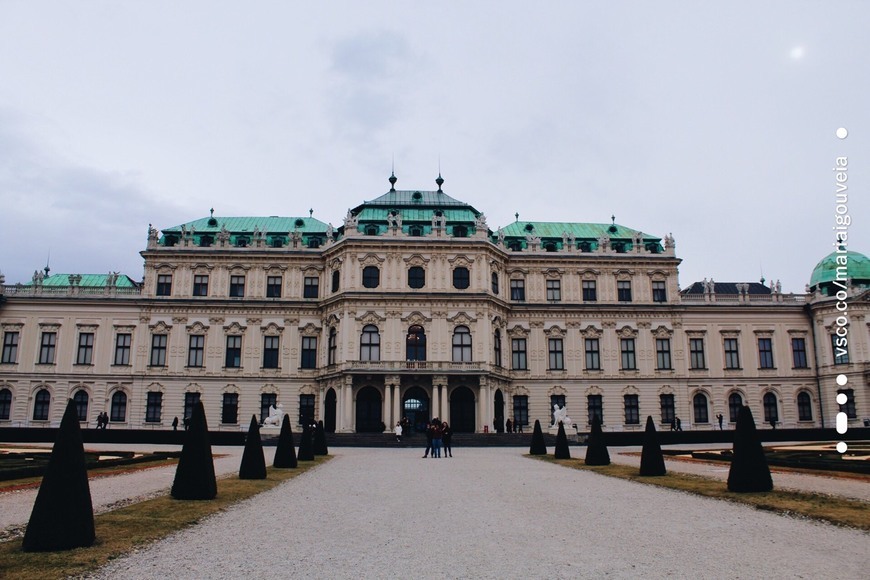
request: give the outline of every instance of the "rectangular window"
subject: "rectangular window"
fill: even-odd
[[[704,346],[704,339],[700,338],[692,338],[689,340],[690,352],[690,368],[695,370],[706,369]]]
[[[836,393],[846,395],[846,403],[842,405],[839,405],[839,411],[845,413],[849,419],[853,419],[857,418],[856,406],[853,389],[839,389]]]
[[[522,395],[515,395],[513,398],[513,407],[514,425],[526,426],[529,424],[528,417],[528,396]]]
[[[76,365],[89,365],[93,364],[93,357],[94,337],[94,333],[80,333],[79,338],[76,361]]]
[[[302,337],[301,364],[301,368],[306,369],[312,369],[317,368],[317,337]]]
[[[276,298],[281,297],[282,293],[282,276],[267,276],[266,297],[271,298]]]
[[[831,334],[831,339],[834,362],[835,365],[845,364],[849,364],[850,361],[849,356],[847,339],[844,337],[840,337],[835,334]]]
[[[617,285],[618,299],[619,302],[632,302],[631,281],[617,281]]]
[[[546,280],[546,288],[547,300],[550,302],[561,301],[561,287],[560,280]]]
[[[263,361],[263,368],[279,368],[279,336],[264,336]]]
[[[299,394],[299,423],[302,425],[310,425],[314,423],[315,415],[315,395],[309,394]]]
[[[203,367],[204,345],[205,335],[191,335],[189,338],[188,367]]]
[[[768,338],[758,338],[759,368],[766,369],[774,369],[774,364],[772,346],[772,339]]]
[[[224,393],[223,396],[222,402],[221,423],[226,424],[238,424],[238,403],[239,395],[235,393]]]
[[[672,370],[671,361],[670,339],[664,338],[666,339],[656,339],[657,369],[660,370]]]
[[[639,399],[638,395],[630,394],[626,394],[624,398],[625,424],[640,424],[639,405]]]
[[[660,394],[661,422],[664,424],[671,424],[675,419],[675,402],[673,394]]]
[[[740,367],[738,344],[738,339],[734,338],[724,338],[725,364],[725,369],[739,369]]]
[[[804,338],[792,338],[793,366],[795,368],[808,368],[806,348],[806,342]]]
[[[146,405],[145,422],[150,423],[156,423],[161,421],[162,401],[162,392],[148,392],[146,396]]]
[[[1,363],[9,364],[13,364],[17,363],[17,358],[19,338],[19,333],[10,331],[4,333],[4,337]]]
[[[584,302],[597,302],[597,295],[596,280],[582,280],[582,293]]]
[[[511,300],[516,301],[525,301],[525,289],[524,280],[520,279],[510,279],[510,284]]]
[[[120,333],[116,335],[116,340],[114,360],[114,365],[123,366],[130,365],[130,358],[132,335],[128,333]]]
[[[549,348],[549,366],[550,370],[564,370],[563,338],[551,338],[548,340]]]
[[[636,370],[635,345],[635,341],[632,337],[627,339],[620,339],[621,349],[621,361],[623,370]]]
[[[197,392],[186,392],[184,398],[184,412],[183,417],[186,419],[190,419],[192,416],[193,410],[197,403],[199,403],[201,399],[201,393]]]
[[[172,277],[173,276],[169,275],[162,274],[157,276],[156,295],[159,296],[171,296],[172,281]]]
[[[596,416],[603,422],[603,404],[601,395],[588,395],[587,398],[588,422],[591,424]]]
[[[512,370],[527,370],[526,342],[526,338],[514,338],[511,340],[512,346]]]
[[[318,298],[319,294],[319,279],[316,277],[304,277],[304,283],[303,298]]]
[[[586,370],[601,370],[600,361],[599,339],[595,338],[587,338],[585,341],[585,348]]]
[[[195,275],[194,278],[193,290],[192,295],[198,297],[203,297],[208,296],[208,275]]]
[[[56,332],[43,332],[41,336],[41,341],[39,357],[39,364],[54,364],[56,344]]]
[[[663,281],[652,281],[652,293],[653,301],[659,303],[663,303],[667,301],[666,287],[666,283]]]
[[[242,337],[238,335],[230,335],[226,337],[225,368],[241,368]]]
[[[162,367],[166,365],[167,335],[164,334],[152,335],[152,341],[150,362],[150,366]]]
[[[230,277],[229,297],[245,297],[245,276],[234,275]]]

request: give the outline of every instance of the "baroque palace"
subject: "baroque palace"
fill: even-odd
[[[844,278],[832,253],[813,270],[806,294],[783,294],[778,284],[697,282],[680,291],[674,241],[616,224],[520,221],[492,232],[482,212],[443,193],[440,175],[437,191],[396,191],[393,175],[389,192],[349,210],[341,228],[305,217],[208,217],[159,231],[149,227],[142,282],[120,275],[35,273],[30,283],[0,286],[0,426],[58,425],[68,397],[77,403],[81,420],[93,426],[99,413],[107,412],[111,428],[168,428],[202,400],[212,429],[245,429],[250,415],[267,416],[270,406],[278,405],[298,422],[321,419],[330,432],[374,432],[387,430],[404,416],[418,429],[433,415],[450,422],[456,432],[502,431],[506,422],[551,424],[554,404],[564,408],[581,431],[597,413],[608,430],[641,430],[648,414],[665,430],[679,417],[684,429],[710,429],[733,427],[740,405],[750,405],[758,424],[788,428],[834,426],[837,413],[845,412],[856,427],[870,415],[867,312],[870,299],[870,262],[861,254],[849,252],[845,303],[835,295]],[[848,348],[836,350],[837,331],[848,333]],[[837,319],[848,305],[848,323]]]

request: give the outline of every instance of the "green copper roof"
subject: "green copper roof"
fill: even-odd
[[[582,238],[594,240],[606,235],[612,239],[631,239],[639,232],[645,241],[660,241],[660,238],[617,224],[557,222],[517,221],[501,228],[506,237],[518,237],[523,238],[530,233],[542,238],[562,238],[564,232],[578,239]],[[610,231],[612,225],[616,228],[616,232]],[[527,227],[531,225],[531,230]]]
[[[822,283],[831,282],[837,279],[837,268],[845,265],[846,271],[846,279],[853,281],[870,281],[870,260],[864,255],[860,253],[852,251],[848,251],[844,253],[833,252],[824,258],[815,266],[810,279],[810,286],[814,289],[818,284]],[[846,264],[836,262],[838,255]]]
[[[95,287],[106,288],[109,274],[80,274],[81,280],[77,285],[81,287]],[[71,274],[53,274],[43,279],[42,286],[61,287],[67,287],[71,285],[69,278]],[[127,275],[119,274],[116,280],[115,287],[122,288],[131,288],[136,286],[136,283],[131,280]],[[25,285],[33,285],[31,281]]]
[[[267,233],[279,233],[284,234],[295,231],[302,233],[324,233],[327,229],[327,224],[311,217],[304,218],[271,216],[267,217],[222,217],[216,216],[212,218],[206,217],[181,225],[163,229],[163,233],[180,232],[183,227],[189,231],[192,227],[198,233],[212,232],[217,234],[223,226],[231,233],[251,233],[256,228]]]
[[[402,222],[420,222],[431,223],[435,211],[442,211],[442,212],[448,223],[461,222],[473,222],[477,215],[470,209],[451,209],[437,210],[433,208],[427,209],[402,208],[393,206],[391,207],[364,207],[357,216],[360,222],[381,221],[386,221],[389,213],[393,208],[401,212]]]
[[[436,191],[410,190],[405,191],[393,190],[371,201],[364,202],[359,208],[370,206],[411,207],[465,207],[474,210],[470,205],[455,199],[442,192]]]

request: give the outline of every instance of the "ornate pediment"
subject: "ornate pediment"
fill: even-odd
[[[455,316],[447,318],[446,320],[453,325],[467,325],[476,322],[476,319],[470,316],[464,312],[458,312]]]
[[[621,338],[633,338],[637,337],[638,331],[634,329],[627,325],[626,325],[617,330],[617,336]]]
[[[672,337],[673,331],[662,325],[660,325],[651,331],[652,335],[656,338],[663,339]]]
[[[564,337],[566,333],[564,329],[557,325],[553,325],[544,330],[545,335],[552,338],[557,338]]]
[[[408,325],[423,325],[427,323],[431,322],[431,318],[427,317],[418,311],[415,311],[402,318],[403,322]]]
[[[430,260],[420,254],[414,254],[404,259],[405,263],[410,267],[415,266],[421,267],[426,265]]]
[[[600,338],[603,333],[602,329],[597,328],[593,325],[589,325],[585,328],[580,330],[581,335],[586,338]]]
[[[526,337],[530,334],[530,330],[518,324],[516,324],[508,330],[508,334],[512,337]]]
[[[169,333],[172,329],[172,325],[167,323],[163,321],[158,321],[157,323],[148,326],[152,333],[159,334]]]
[[[243,334],[247,327],[242,325],[237,322],[232,322],[232,323],[223,327],[224,333],[230,335],[236,335]]]
[[[299,331],[302,336],[318,336],[322,329],[314,324],[309,322],[305,326],[300,328]]]
[[[364,266],[378,266],[382,264],[385,260],[377,255],[373,253],[368,253],[358,257],[359,262]]]
[[[284,327],[280,326],[276,322],[271,322],[266,325],[261,327],[261,333],[265,336],[280,336],[283,331]]]
[[[197,321],[192,324],[187,326],[186,330],[188,334],[204,334],[208,332],[209,326],[204,324],[199,321]]]

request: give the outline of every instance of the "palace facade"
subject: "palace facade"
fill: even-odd
[[[867,312],[870,301],[870,262],[860,254],[849,252],[848,280],[841,283],[834,254],[818,263],[805,294],[782,294],[778,284],[697,282],[680,291],[674,241],[614,223],[518,221],[492,232],[481,211],[444,193],[439,175],[437,191],[396,190],[393,175],[389,192],[349,210],[340,228],[309,217],[210,217],[161,230],[149,229],[142,282],[124,276],[35,273],[30,283],[0,286],[0,426],[57,425],[68,397],[77,402],[81,420],[93,426],[99,413],[108,412],[111,428],[167,428],[202,400],[211,429],[245,429],[252,414],[262,419],[277,404],[298,422],[323,419],[327,429],[342,432],[385,431],[406,415],[418,428],[432,415],[447,420],[458,433],[502,429],[507,421],[550,424],[554,405],[563,406],[581,431],[597,413],[608,430],[641,430],[648,414],[665,430],[679,416],[683,429],[710,429],[733,426],[740,405],[750,405],[758,423],[788,428],[833,426],[840,411],[856,426],[870,415]],[[835,340],[846,328],[848,346],[839,351]]]

